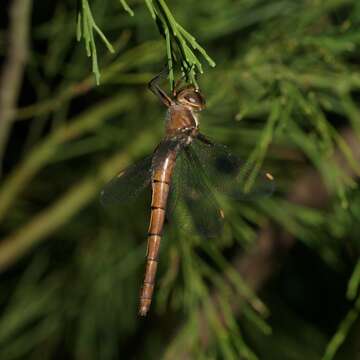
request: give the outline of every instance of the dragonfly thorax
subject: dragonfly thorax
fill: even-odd
[[[197,114],[191,109],[183,105],[174,103],[173,105],[169,107],[166,122],[166,135],[171,136],[177,135],[186,134],[190,136],[196,136],[197,131],[198,133],[199,122]]]
[[[168,107],[168,114],[166,124],[166,134],[169,136],[179,135],[184,133],[193,137],[197,134],[199,126],[198,112],[202,111],[205,107],[205,100],[199,89],[198,89],[193,85],[189,85],[179,90],[175,90],[175,91]],[[187,141],[191,142],[191,138]]]

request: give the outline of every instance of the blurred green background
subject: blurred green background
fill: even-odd
[[[0,49],[2,60],[0,90],[0,151],[1,169],[0,192],[0,359],[231,359],[298,360],[360,359],[359,331],[360,233],[360,191],[357,184],[360,173],[360,50],[360,2],[356,0],[257,0],[167,1],[144,1],[128,0],[129,9],[119,0],[57,1],[12,0],[1,11]],[[249,162],[254,168],[272,172],[277,186],[273,196],[232,204],[225,233],[217,239],[205,240],[194,233],[183,233],[170,224],[164,230],[154,303],[146,319],[137,317],[138,294],[143,276],[149,215],[149,193],[110,212],[99,206],[99,193],[104,184],[122,168],[152,152],[162,137],[165,110],[147,88],[147,82],[167,65],[170,53],[176,79],[182,63],[198,73],[201,61],[204,73],[196,78],[207,100],[208,109],[201,116],[201,130]],[[205,50],[183,53],[185,43],[172,36],[173,27],[181,24]],[[92,58],[87,57],[84,39],[76,40],[78,15],[87,21],[85,35]],[[112,54],[100,37],[101,30],[113,47]],[[100,71],[99,87],[91,69]],[[163,87],[170,93],[170,82],[164,81]],[[213,68],[205,53],[217,63]],[[158,17],[153,19],[150,9],[157,11]]]

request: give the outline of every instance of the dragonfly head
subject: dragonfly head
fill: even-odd
[[[175,98],[177,103],[185,106],[191,110],[194,111],[200,111],[204,109],[205,107],[205,100],[199,89],[197,88],[193,85],[189,85],[184,88],[181,89],[175,93]]]

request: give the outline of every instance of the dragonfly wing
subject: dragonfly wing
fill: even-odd
[[[107,184],[105,186],[101,192],[100,199],[102,205],[109,206],[123,203],[137,196],[151,183],[152,165],[152,156],[148,156],[142,160],[124,169]]]
[[[167,215],[170,220],[176,223],[176,227],[187,231],[195,230],[199,233],[207,237],[212,237],[219,236],[222,230],[223,224],[222,213],[213,193],[207,184],[201,169],[197,168],[196,156],[191,148],[187,147],[182,151],[178,155],[172,179],[170,196]]]
[[[108,183],[101,192],[100,199],[102,204],[106,206],[109,205],[114,205],[117,203],[123,203],[139,195],[146,187],[150,185],[153,171],[163,166],[163,164],[167,157],[170,151],[177,151],[179,142],[177,138],[167,138],[160,142],[153,154],[128,167],[123,170]]]
[[[200,167],[205,174],[209,182],[214,189],[235,199],[248,200],[255,197],[270,195],[274,190],[274,182],[271,174],[254,171],[254,167],[247,164],[239,158],[232,154],[226,146],[214,143],[201,134],[193,140],[190,146],[197,157],[197,167]]]

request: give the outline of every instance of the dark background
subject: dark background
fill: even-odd
[[[143,275],[149,208],[149,193],[109,211],[101,207],[98,199],[102,186],[124,167],[152,152],[162,137],[165,111],[146,85],[166,64],[165,41],[144,2],[128,1],[134,12],[133,18],[124,11],[119,1],[90,1],[94,20],[116,49],[114,54],[109,53],[98,35],[94,34],[101,77],[97,87],[83,41],[76,42],[77,5],[71,1],[35,1],[13,0],[1,13],[0,47],[2,62],[0,89],[0,120],[9,122],[8,131],[0,126],[3,136],[0,147],[4,149],[0,187],[0,359],[263,359],[267,360],[320,359],[360,359],[358,311],[360,197],[357,180],[360,173],[359,46],[360,4],[356,1],[245,1],[215,0],[210,2],[185,0],[167,3],[176,21],[189,31],[218,65],[212,69],[198,51],[194,51],[205,70],[197,79],[209,105],[201,118],[201,130],[218,142],[228,145],[235,154],[275,176],[276,190],[271,196],[233,204],[225,234],[211,241],[168,224],[162,244],[155,299],[147,318],[137,317],[138,293]],[[28,36],[26,60],[22,62],[12,51],[23,39],[11,38],[10,32],[22,27]],[[13,107],[3,96],[10,89],[14,90],[14,112],[8,118],[3,109]],[[8,14],[16,4],[30,11],[12,21]],[[175,70],[179,74],[181,54],[174,44]],[[19,81],[8,79],[6,73],[13,65]],[[170,93],[169,84],[165,79],[163,86]]]

